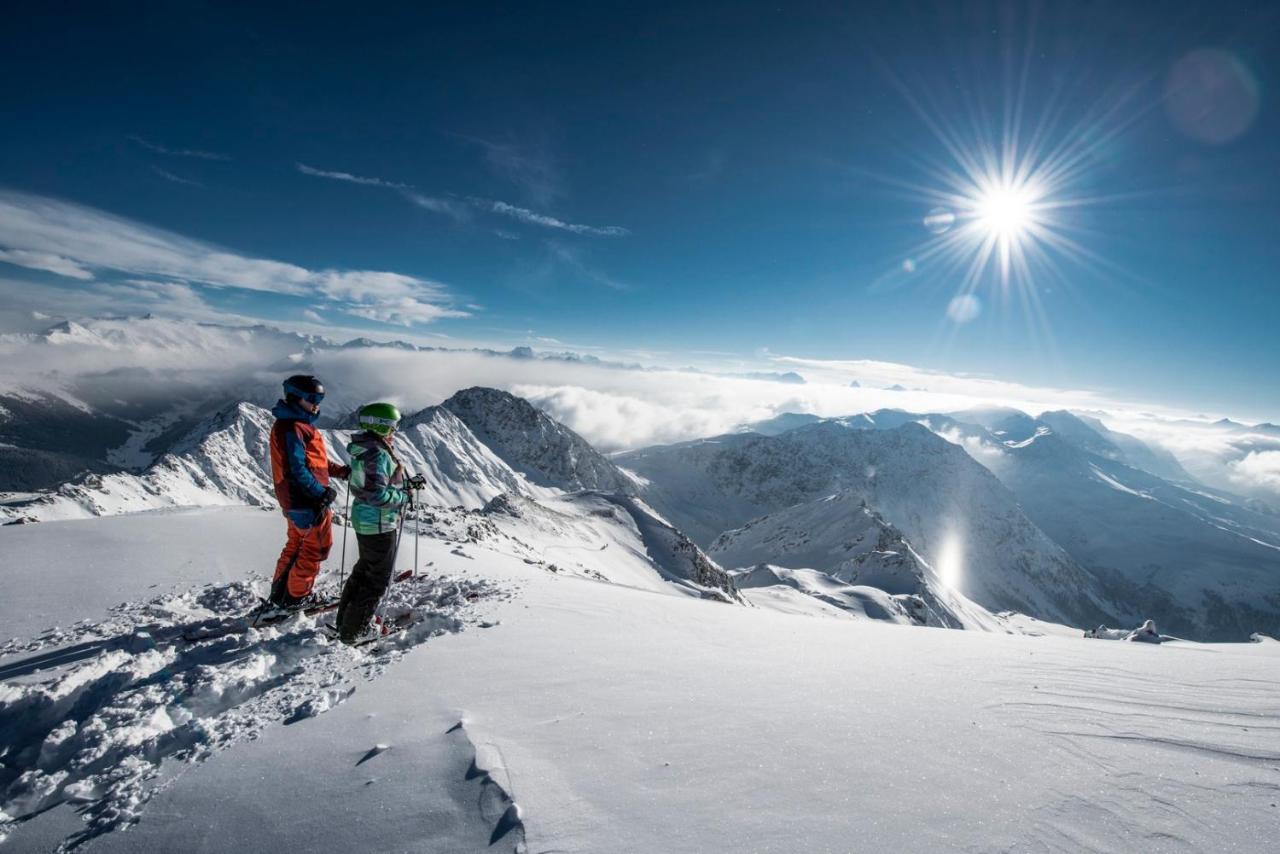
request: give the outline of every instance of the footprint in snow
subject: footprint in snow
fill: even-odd
[[[0,843],[19,822],[61,803],[76,802],[86,826],[63,841],[72,848],[101,834],[136,823],[158,783],[163,763],[195,763],[232,744],[253,739],[268,725],[301,723],[338,705],[355,691],[354,681],[377,678],[389,662],[438,633],[463,630],[462,611],[474,598],[497,592],[488,582],[420,577],[392,587],[384,607],[419,614],[416,625],[371,652],[356,652],[329,640],[313,618],[301,617],[266,628],[245,630],[239,617],[257,604],[257,593],[249,582],[215,585],[112,608],[108,620],[48,631],[33,640],[9,642],[0,651],[0,733]],[[388,749],[386,745],[375,745],[361,763]]]

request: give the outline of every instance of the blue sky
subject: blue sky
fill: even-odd
[[[232,10],[221,5],[16,13],[0,38],[5,133],[0,142],[0,273],[10,306],[49,304],[46,315],[105,304],[206,318],[233,315],[346,333],[581,348],[692,363],[734,358],[875,359],[1051,386],[1096,389],[1138,400],[1264,417],[1279,414],[1280,176],[1278,103],[1280,11],[1271,4],[1046,4],[1030,15],[1025,5],[891,4],[785,6],[505,7],[485,5],[354,17],[349,6]],[[1052,262],[1003,282],[995,264],[966,279],[971,241],[940,247],[921,219],[943,201],[963,216],[964,197],[944,198],[963,157],[999,144],[1020,129],[1019,156],[1060,154],[1072,167],[1037,200],[1052,234],[1070,236],[1070,248],[1048,251]],[[1037,125],[1044,125],[1039,147],[1025,145]],[[1001,120],[1018,103],[1021,121]]]

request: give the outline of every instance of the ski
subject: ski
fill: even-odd
[[[385,639],[402,631],[417,622],[414,612],[411,611],[390,619],[385,619],[378,615],[374,615],[366,634],[345,645],[355,648],[364,647]],[[337,627],[331,623],[323,623],[322,628],[333,640],[338,640],[338,634]]]
[[[261,616],[266,604],[259,606],[243,616],[235,618],[235,622],[205,632],[195,631],[183,632],[183,641],[194,643],[218,638],[254,629],[280,624],[299,615],[314,616],[336,610],[339,604],[337,599],[323,601],[292,612],[282,612],[269,616]]]
[[[374,626],[377,631],[357,640],[348,645],[358,648],[374,644],[406,629],[416,622],[413,611],[388,620],[378,617],[374,617]]]

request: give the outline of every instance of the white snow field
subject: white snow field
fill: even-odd
[[[585,494],[530,508],[434,511],[419,548],[426,576],[393,588],[391,607],[413,607],[426,618],[417,631],[364,651],[335,647],[307,617],[262,631],[183,641],[183,632],[210,633],[252,602],[250,579],[270,570],[283,530],[279,515],[251,509],[210,509],[0,527],[0,626],[16,639],[0,651],[0,807],[9,819],[0,851],[190,852],[305,851],[451,852],[1272,851],[1280,810],[1280,644],[1133,643],[909,626],[859,618],[851,609],[772,609],[757,586],[743,602],[698,583],[697,559],[641,508]],[[29,615],[37,598],[51,620],[67,628],[42,635]],[[84,584],[95,573],[117,577],[111,584]],[[399,566],[411,566],[414,550],[406,540]]]

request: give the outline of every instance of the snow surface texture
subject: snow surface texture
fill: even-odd
[[[413,615],[407,630],[387,636],[373,652],[353,650],[331,640],[314,619],[301,615],[284,623],[262,628],[244,628],[242,616],[259,602],[259,592],[249,581],[212,585],[183,593],[114,607],[108,620],[45,633],[30,641],[9,641],[0,651],[6,660],[0,671],[0,729],[6,734],[0,753],[0,840],[18,823],[61,803],[80,804],[87,826],[66,840],[69,847],[134,822],[159,784],[162,763],[199,762],[231,744],[254,738],[273,723],[294,724],[329,710],[351,696],[357,682],[376,678],[395,658],[438,633],[462,629],[469,602],[497,591],[482,581],[418,577],[394,583],[379,611],[387,620]]]
[[[195,767],[169,763],[132,828],[93,839],[93,852],[220,852],[230,850],[400,851],[763,852],[878,850],[1265,851],[1277,822],[1280,766],[1280,644],[1102,643],[1081,638],[908,628],[841,614],[838,620],[709,602],[657,577],[639,586],[642,542],[606,520],[612,539],[580,543],[607,502],[585,496],[564,499],[554,514],[505,517],[501,511],[441,511],[425,525],[420,557],[435,575],[486,582],[516,595],[483,598],[474,607],[477,627],[408,649],[370,682],[352,669],[355,692],[325,712],[284,726],[296,705],[272,708],[258,738],[240,740]],[[70,802],[16,825],[6,846],[18,851],[51,849],[82,827]],[[220,534],[234,552],[253,526],[276,527],[269,514],[202,512],[209,540]],[[55,538],[63,526],[113,524],[98,520],[30,526],[15,533]],[[337,652],[316,659],[352,668]]]

